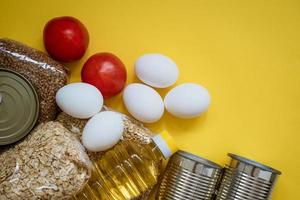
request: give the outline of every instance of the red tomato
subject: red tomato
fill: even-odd
[[[124,88],[127,76],[126,69],[124,65],[120,59],[116,56],[110,53],[97,53],[90,57],[85,63],[82,69],[81,73],[81,77],[82,81],[93,85],[99,89],[104,97],[104,98],[108,98],[113,96],[119,93]]]
[[[45,25],[44,30],[44,44],[46,49],[50,56],[56,60],[64,62],[68,62],[77,60],[81,58],[84,54],[88,46],[89,40],[89,35],[87,30],[83,24],[77,19],[72,17],[65,16],[63,17],[58,17],[51,20]]]

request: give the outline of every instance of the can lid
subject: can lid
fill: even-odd
[[[152,138],[153,140],[156,144],[166,159],[167,158],[168,158],[178,150],[178,148],[174,141],[174,140],[170,134],[166,131],[162,131],[161,133],[156,135]]]
[[[0,69],[0,145],[5,145],[13,143],[19,140],[28,134],[32,130],[38,119],[39,111],[39,105],[38,96],[32,84],[25,78],[21,75],[13,71],[1,68]]]
[[[198,162],[210,167],[218,169],[222,169],[222,166],[221,166],[216,163],[209,160],[193,154],[187,152],[182,150],[179,150],[177,153],[178,155],[188,159],[194,161]]]
[[[247,164],[252,165],[259,168],[273,173],[276,174],[280,175],[281,173],[280,171],[266,165],[262,164],[250,159],[234,154],[230,153],[228,153],[228,156],[232,158],[233,159],[243,162]]]

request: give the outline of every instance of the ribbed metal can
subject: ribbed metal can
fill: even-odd
[[[228,154],[231,158],[230,162],[224,169],[224,171],[216,199],[219,200],[267,200],[271,199],[271,194],[273,190],[275,184],[281,172],[268,166],[264,165],[252,160],[233,154]]]
[[[171,157],[169,161],[163,176],[162,177],[158,191],[156,195],[156,199],[161,200],[213,200],[215,193],[217,184],[221,175],[222,167],[210,161],[192,154],[183,151],[179,151]]]

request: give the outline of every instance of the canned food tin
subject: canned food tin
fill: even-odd
[[[33,86],[26,78],[19,74],[13,71],[5,69],[4,70],[0,64],[0,145],[7,145],[15,142],[21,139],[27,135],[34,127],[38,119],[39,112],[39,103],[38,96]]]
[[[220,185],[220,186],[216,200],[267,200],[271,198],[271,194],[277,179],[281,172],[265,165],[259,163],[237,155],[233,154],[228,154],[231,158],[230,164],[225,167],[223,176]]]
[[[171,157],[169,161],[164,174],[157,193],[156,195],[156,199],[163,200],[210,200],[214,198],[216,186],[221,174],[222,167],[210,161],[183,151],[179,151]]]

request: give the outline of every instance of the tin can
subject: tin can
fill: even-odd
[[[14,71],[2,68],[4,66],[0,65],[0,149],[2,145],[8,145],[16,142],[20,140],[26,136],[34,127],[38,120],[39,114],[39,109],[40,105],[38,95],[34,87],[29,80],[22,75]]]
[[[267,200],[271,199],[271,194],[275,184],[281,172],[277,170],[249,159],[233,154],[228,154],[231,158],[230,164],[225,166],[217,197],[216,200]]]
[[[214,198],[215,193],[217,184],[221,174],[222,167],[210,161],[205,159],[183,151],[179,151],[171,157],[169,161],[164,174],[161,181],[158,191],[156,195],[156,199],[163,200],[210,200]]]

